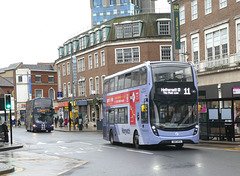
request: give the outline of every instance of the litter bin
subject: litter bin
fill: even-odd
[[[97,121],[97,130],[102,130],[102,121],[98,120]]]
[[[226,137],[228,141],[232,141],[233,135],[233,128],[232,124],[225,124],[225,131]]]

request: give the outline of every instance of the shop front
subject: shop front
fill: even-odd
[[[236,141],[240,141],[240,83],[230,83],[226,84],[221,84],[202,87],[199,88],[199,107],[200,113],[199,111],[200,116],[199,120],[200,126],[200,139],[205,140],[213,140]]]

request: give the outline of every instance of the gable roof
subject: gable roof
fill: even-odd
[[[0,76],[0,87],[13,87],[13,84],[8,80],[7,79]]]

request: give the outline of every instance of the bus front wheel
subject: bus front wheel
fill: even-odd
[[[109,136],[109,140],[112,145],[114,145],[115,144],[112,130],[111,129]]]
[[[133,143],[135,148],[138,149],[140,148],[139,141],[139,136],[137,130],[134,134],[134,136]]]

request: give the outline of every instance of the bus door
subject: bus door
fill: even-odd
[[[139,122],[140,131],[140,135],[142,136],[143,143],[146,144],[149,142],[149,133],[150,131],[148,117],[148,106],[147,104],[143,104],[139,107],[141,108],[140,111],[137,112],[137,119]]]

